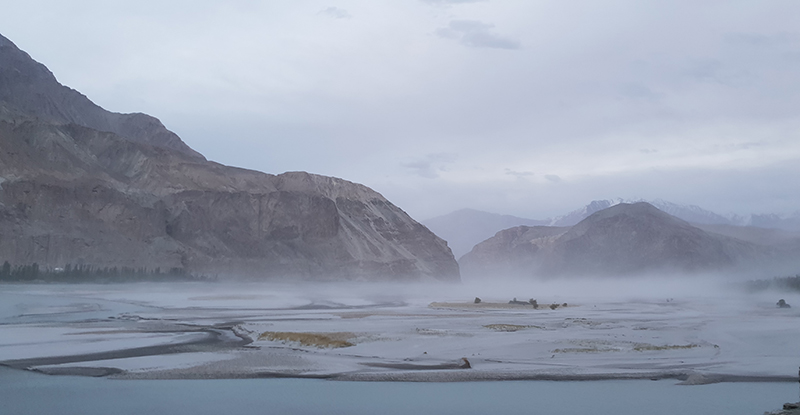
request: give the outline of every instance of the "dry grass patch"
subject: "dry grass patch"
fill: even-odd
[[[585,348],[558,348],[551,351],[554,353],[595,353],[610,352],[614,352],[618,351],[617,349],[590,347]]]
[[[349,341],[356,337],[354,333],[346,332],[324,333],[283,332],[272,332],[268,331],[260,334],[257,340],[263,340],[289,342],[298,343],[304,346],[322,348],[340,348],[354,346],[354,343]]]
[[[526,325],[504,324],[489,324],[482,327],[488,328],[495,331],[506,332],[515,332],[521,330],[531,328],[535,328],[540,329],[543,327],[532,325]]]
[[[690,349],[700,347],[700,346],[696,344],[680,345],[670,345],[658,346],[650,344],[636,344],[633,348],[634,351],[640,351],[638,352],[647,351],[652,351],[673,350]]]
[[[530,305],[521,305],[505,303],[493,303],[489,302],[473,303],[459,303],[437,302],[431,302],[428,307],[435,309],[452,309],[461,310],[484,309],[528,309],[534,311],[533,307]],[[540,306],[540,310],[545,307]]]
[[[482,301],[481,303],[465,302],[433,302],[428,305],[429,308],[436,309],[474,310],[486,309],[487,310],[500,309],[504,310],[508,309],[521,310],[539,311],[550,310],[552,305],[543,302],[538,304],[538,308],[534,309],[532,305],[527,303],[521,304],[512,304],[505,302],[492,302]],[[556,306],[552,309],[557,309],[569,307],[576,307],[573,305],[564,305],[568,303],[561,304],[551,304]]]
[[[347,313],[341,313],[337,314],[340,318],[345,319],[358,319],[365,318],[377,315],[379,315],[378,313],[368,312],[349,312]]]
[[[560,348],[552,350],[552,353],[597,353],[618,352],[622,350],[615,344],[604,341],[574,341],[575,347]]]

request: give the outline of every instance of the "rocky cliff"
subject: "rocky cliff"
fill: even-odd
[[[120,114],[107,112],[76,91],[59,84],[52,73],[0,35],[0,259],[16,264],[36,263],[57,268],[68,263],[107,266],[181,268],[194,273],[230,276],[326,279],[414,279],[459,280],[458,266],[447,244],[372,189],[344,180],[298,172],[275,175],[225,166],[206,160],[156,119],[145,114]]]
[[[778,253],[767,247],[704,231],[657,209],[648,203],[641,202],[632,204],[623,203],[596,212],[572,227],[516,227],[499,232],[493,237],[479,244],[461,259],[462,273],[471,278],[489,278],[496,275],[504,276],[545,277],[565,275],[589,276],[600,275],[620,276],[659,273],[720,271],[743,265],[756,266],[777,257]]]

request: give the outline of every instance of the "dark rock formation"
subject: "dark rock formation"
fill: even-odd
[[[787,303],[786,303],[784,299],[780,299],[777,303],[777,307],[782,308],[791,308],[791,306]]]
[[[0,258],[15,264],[37,263],[43,266],[61,267],[67,263],[106,266],[181,268],[194,273],[254,277],[380,279],[420,279],[459,280],[458,267],[446,243],[372,189],[344,180],[298,172],[273,175],[208,162],[152,117],[142,114],[116,114],[104,110],[76,91],[59,84],[47,69],[0,35]]]
[[[708,233],[684,221],[669,215],[645,202],[630,204],[619,204],[597,212],[570,228],[540,227],[517,227],[498,232],[495,236],[479,244],[461,259],[462,274],[472,278],[491,278],[497,276],[543,277],[565,275],[633,275],[646,273],[712,271],[728,269],[742,262],[754,262],[771,258],[769,249],[729,237]]]

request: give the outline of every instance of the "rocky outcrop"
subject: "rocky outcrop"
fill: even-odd
[[[633,275],[666,272],[694,272],[724,270],[743,263],[753,263],[770,258],[770,249],[725,236],[708,233],[684,221],[669,215],[644,202],[630,204],[623,203],[598,211],[571,228],[542,227],[520,227],[508,229],[481,243],[461,259],[462,273],[472,278],[484,278],[488,276],[508,276],[541,277],[565,275]]]
[[[212,163],[186,145],[155,118],[141,114],[115,114],[98,107],[81,94],[58,83],[50,72],[0,35],[0,258],[15,264],[37,263],[43,266],[61,267],[67,263],[106,266],[181,268],[193,273],[229,276],[334,279],[416,279],[459,280],[458,266],[447,244],[372,189],[345,180],[297,172],[274,175]]]

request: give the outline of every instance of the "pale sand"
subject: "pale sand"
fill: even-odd
[[[312,302],[292,308],[257,308],[253,301],[272,296],[248,295],[203,296],[185,294],[182,304],[165,295],[162,306],[147,305],[135,310],[103,303],[103,307],[87,307],[88,320],[77,314],[50,323],[53,315],[45,313],[35,319],[10,315],[0,326],[0,365],[49,373],[133,379],[183,379],[289,377],[358,381],[426,381],[676,379],[691,385],[718,382],[796,381],[797,310],[774,309],[774,301],[745,303],[727,298],[678,301],[598,302],[582,301],[552,310],[544,302],[538,311],[529,306],[487,301],[477,304],[459,301],[403,303],[392,300],[366,304],[360,299],[318,307]],[[152,338],[149,346],[119,349],[129,344],[126,335],[144,345]],[[225,307],[198,306],[210,298],[224,302]],[[469,358],[472,369],[455,369],[460,358]],[[151,337],[155,335],[192,333],[192,337]],[[350,343],[327,347],[340,337]],[[16,337],[37,335],[27,340]]]

